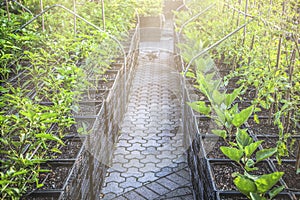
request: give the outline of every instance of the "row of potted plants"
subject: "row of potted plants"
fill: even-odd
[[[74,163],[82,153],[82,147],[85,142],[78,134],[90,132],[97,122],[102,122],[99,117],[104,102],[113,86],[115,80],[123,80],[121,76],[123,63],[114,65],[121,53],[119,46],[108,36],[114,33],[116,38],[129,39],[126,36],[129,30],[135,26],[135,16],[132,2],[122,3],[116,0],[107,4],[106,11],[107,33],[94,31],[77,18],[77,32],[73,32],[72,16],[55,10],[45,15],[44,22],[35,21],[19,31],[20,26],[31,18],[28,10],[32,9],[31,13],[36,14],[40,11],[40,2],[34,1],[25,1],[23,7],[10,1],[6,3],[8,9],[1,8],[2,15],[1,38],[1,78],[1,135],[0,139],[1,145],[1,169],[0,173],[1,199],[18,199],[24,194],[29,191],[38,189],[42,190],[60,188],[56,183],[63,183],[61,175],[68,176],[74,169]],[[94,23],[102,22],[95,16],[101,12],[98,2],[81,2],[85,5],[78,6],[77,12]],[[53,2],[43,5],[46,7],[58,2]],[[70,2],[65,1],[65,6],[71,7]],[[108,126],[106,134],[113,130]],[[115,9],[113,16],[109,9]],[[83,12],[91,9],[95,12]],[[124,16],[128,20],[120,20]],[[24,11],[24,7],[30,8]],[[64,183],[65,189],[68,183]],[[52,159],[59,159],[59,162]],[[109,70],[115,68],[116,71]]]
[[[297,153],[298,125],[299,119],[298,108],[298,74],[299,68],[297,48],[298,39],[297,20],[298,6],[296,2],[257,2],[205,1],[201,2],[191,1],[186,6],[189,12],[183,11],[178,13],[176,26],[182,35],[178,35],[180,43],[178,45],[186,77],[183,81],[186,99],[189,105],[196,113],[185,107],[185,115],[193,116],[194,121],[185,120],[185,131],[190,131],[189,141],[191,145],[190,154],[190,164],[193,172],[196,197],[207,199],[239,199],[243,198],[256,199],[295,199],[299,197],[298,186],[290,177],[298,178],[297,171],[299,160]],[[193,66],[187,70],[188,63]],[[238,189],[244,196],[237,194]],[[283,39],[283,35],[292,37]],[[201,8],[200,13],[195,8]],[[199,135],[194,135],[195,130]],[[276,37],[280,38],[274,42]],[[283,9],[278,10],[279,6]]]

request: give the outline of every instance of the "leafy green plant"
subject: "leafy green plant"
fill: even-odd
[[[284,189],[284,187],[277,187],[271,190],[271,189],[279,180],[282,176],[284,172],[276,172],[269,174],[259,175],[251,175],[251,172],[259,169],[256,165],[260,162],[266,160],[277,152],[277,148],[257,150],[263,141],[264,140],[254,141],[249,135],[246,129],[240,128],[247,121],[254,111],[254,104],[244,109],[239,112],[238,108],[238,104],[234,102],[241,92],[242,87],[236,89],[231,93],[222,93],[217,90],[220,84],[219,80],[214,80],[214,73],[205,76],[201,71],[197,73],[197,81],[198,85],[196,87],[206,96],[209,101],[209,105],[203,101],[199,101],[188,103],[192,109],[213,119],[220,128],[212,130],[212,133],[223,138],[229,146],[221,146],[220,150],[230,159],[239,164],[244,171],[244,174],[235,173],[233,174],[234,178],[234,183],[239,190],[248,197],[252,199],[265,199],[266,194],[268,191],[271,199]],[[255,159],[252,158],[255,152]]]
[[[74,19],[70,14],[53,10],[45,15],[45,31],[41,32],[41,21],[35,21],[22,30],[14,31],[32,17],[17,7],[10,7],[10,20],[6,16],[6,10],[0,9],[1,16],[0,63],[1,82],[0,91],[0,142],[1,146],[0,155],[0,199],[20,199],[23,194],[33,189],[42,187],[39,178],[40,172],[49,172],[49,170],[42,169],[41,164],[52,158],[53,153],[61,153],[59,149],[64,144],[62,140],[70,127],[75,124],[73,113],[79,109],[77,104],[83,91],[92,85],[87,82],[87,77],[97,77],[105,72],[113,60],[120,55],[120,47],[108,37],[107,33],[101,33],[92,29],[81,21],[77,21],[77,31],[74,35],[73,28]],[[120,40],[127,38],[128,32],[135,24],[134,6],[136,2],[132,0],[128,1],[114,0],[106,3],[107,31]],[[98,15],[101,9],[101,3],[84,1],[84,6],[78,6],[77,12],[99,26],[102,22]],[[40,0],[30,0],[23,3],[37,15],[40,11]],[[52,0],[43,5],[48,6],[58,3],[72,9],[73,5],[68,1],[58,1]],[[7,81],[11,77],[16,78],[11,82]]]
[[[191,1],[187,2],[188,11],[181,11],[176,15],[178,19],[176,21],[179,26],[211,3],[216,3],[215,9],[210,9],[206,14],[198,18],[184,28],[182,37],[185,44],[179,46],[183,52],[183,57],[189,57],[190,50],[184,46],[194,41],[205,40],[208,46],[221,38],[237,26],[252,18],[257,18],[256,22],[251,23],[244,28],[244,31],[237,33],[220,45],[213,49],[210,53],[214,60],[218,65],[218,70],[231,71],[225,84],[227,86],[228,80],[232,78],[238,79],[237,85],[241,85],[244,93],[250,90],[255,91],[255,95],[246,99],[255,105],[254,120],[260,124],[260,110],[268,111],[269,125],[277,126],[279,131],[276,144],[277,151],[275,155],[280,164],[282,157],[289,156],[289,152],[293,152],[297,149],[294,146],[295,140],[292,136],[298,134],[296,130],[299,123],[299,80],[299,18],[294,16],[298,16],[299,3],[293,0],[288,2],[282,0],[274,2],[266,2],[236,1],[230,0],[225,2],[215,1]],[[200,64],[195,62],[196,67]]]
[[[138,2],[137,3],[137,8],[140,15],[147,16],[159,16],[162,12],[162,0],[145,0]]]

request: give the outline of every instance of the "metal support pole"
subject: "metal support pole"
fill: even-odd
[[[9,9],[8,0],[5,0],[6,5],[6,9],[7,13],[8,21],[10,21],[10,13]]]
[[[42,29],[43,33],[45,30],[44,17],[42,14]],[[40,0],[40,4],[41,12],[43,12],[43,0]]]
[[[102,6],[102,15],[103,29],[105,32],[106,28],[105,15],[105,7],[104,0],[101,0]]]
[[[20,6],[21,8],[22,6],[22,10],[23,9],[29,13],[33,16],[33,13],[26,7],[22,4],[15,0],[12,0],[12,2],[13,2]]]
[[[74,35],[76,35],[77,30],[77,26],[76,22],[77,18],[76,20],[76,15],[74,15]],[[76,0],[73,0],[73,10],[75,14],[76,12]]]

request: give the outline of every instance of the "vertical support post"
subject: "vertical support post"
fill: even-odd
[[[42,15],[42,29],[43,33],[45,30],[44,17],[44,15]],[[41,13],[42,11],[43,13],[43,0],[40,0]]]
[[[298,139],[297,143],[298,147],[296,161],[296,167],[297,173],[300,169],[300,142]]]
[[[245,8],[244,17],[245,22],[247,19],[248,6],[249,0],[246,0]],[[247,29],[245,25],[243,33],[243,46],[244,46],[246,38],[246,33]]]
[[[8,21],[10,21],[10,14],[9,9],[8,0],[5,0],[6,5],[6,9],[7,13]]]
[[[77,19],[76,15],[74,15],[74,35],[76,35],[77,29],[76,19]],[[75,14],[76,12],[76,0],[73,0],[73,10]]]
[[[237,22],[237,26],[239,26],[240,22],[240,13],[241,9],[240,9],[242,1],[241,3],[241,0],[239,0],[238,5],[238,9],[239,13],[238,11]]]
[[[102,18],[103,26],[103,30],[106,31],[106,27],[105,16],[105,7],[104,0],[101,0],[102,6]]]

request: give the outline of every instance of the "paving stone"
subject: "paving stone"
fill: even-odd
[[[103,196],[99,198],[103,200],[108,200],[115,199],[116,195],[117,194],[111,193],[103,194],[102,192],[101,196]]]
[[[165,151],[161,151],[161,154],[157,155],[156,157],[161,160],[162,159],[167,158],[165,159],[170,159],[171,155],[172,155],[173,158],[175,156],[171,154],[173,153],[172,152],[167,150]]]
[[[132,168],[128,168],[126,172],[121,174],[121,176],[126,178],[131,177],[139,178],[144,176],[144,175],[143,173],[139,171],[139,169],[135,167],[130,167]]]
[[[142,184],[136,180],[138,179],[134,177],[130,177],[126,179],[126,181],[118,185],[122,188],[126,188],[130,187],[137,188],[142,186]]]
[[[120,147],[129,147],[133,145],[130,143],[129,144],[127,140],[120,139],[122,140],[119,140],[117,144],[117,148]]]
[[[187,186],[186,187],[182,187],[178,188],[177,189],[172,191],[165,195],[167,197],[182,197],[191,195],[192,193],[191,187]]]
[[[129,160],[125,158],[125,155],[121,154],[116,154],[115,156],[114,154],[113,161],[114,162],[123,162],[125,159],[127,163],[128,161]]]
[[[138,143],[143,144],[147,143],[147,140],[144,138],[140,136],[138,136],[133,139],[132,140],[128,140],[128,143],[135,144],[133,143]]]
[[[126,198],[132,200],[130,199],[134,200],[132,199],[137,200],[147,200],[147,199],[143,197],[134,191],[130,191],[132,192],[129,192],[124,195]]]
[[[124,164],[123,166],[126,168],[133,168],[131,167],[141,168],[145,166],[145,164],[140,161],[142,160],[136,159],[130,159],[129,162]]]
[[[154,191],[160,195],[163,195],[169,192],[170,190],[167,188],[155,182],[153,182],[149,184],[148,183],[146,187],[152,190],[153,191]]]
[[[161,142],[162,138],[158,136],[157,137],[157,133],[153,133],[148,132],[147,131],[148,135],[142,138],[147,141],[148,140],[155,140],[159,143],[160,140]]]
[[[160,171],[156,172],[155,175],[157,177],[163,177],[172,173],[173,173],[172,167],[171,169],[168,165],[167,167],[160,168]]]
[[[128,200],[123,196],[119,196],[112,199],[116,200]]]
[[[126,147],[127,151],[142,151],[146,149],[146,148],[141,145],[143,144],[135,143],[134,145],[133,143],[131,147],[127,147],[127,149]]]
[[[188,167],[187,165],[187,167],[175,173],[178,175],[188,180],[190,176],[189,170],[187,169]]]
[[[121,134],[118,140],[112,161],[112,167],[108,169],[107,177],[102,191],[105,199],[142,199],[181,199],[188,198],[192,195],[190,183],[190,176],[186,162],[186,155],[182,155],[185,150],[183,146],[183,132],[180,126],[181,121],[180,117],[181,113],[180,102],[181,95],[180,78],[178,71],[174,68],[173,55],[162,51],[149,50],[143,49],[146,44],[141,41],[140,46],[139,64],[136,69],[133,81],[127,110],[120,130]],[[148,42],[147,44],[157,49],[163,47],[172,50],[173,44],[173,40],[163,40],[159,42]],[[149,61],[148,54],[154,52],[158,57]]]
[[[159,195],[153,191],[148,188],[144,186],[145,187],[141,187],[135,190],[135,192],[139,193],[140,195],[150,200],[154,199],[158,197],[159,197]]]
[[[138,135],[138,136],[142,137],[146,137],[148,135],[146,131],[144,130],[136,130],[138,129],[132,131],[128,134],[133,137],[134,137]]]
[[[158,178],[156,177],[154,172],[147,172],[145,173],[144,173],[142,177],[138,178],[138,181],[144,184],[148,182],[151,182],[156,180]]]
[[[122,133],[119,138],[121,140],[128,140],[128,141],[133,139],[134,138],[125,132],[124,133],[122,129],[121,131]]]
[[[193,193],[190,193],[192,194],[182,196],[180,197],[184,200],[194,200]]]
[[[145,120],[151,118],[147,116],[142,114],[140,114],[135,117],[136,120],[132,122],[132,124],[137,126],[138,125],[144,125],[149,124],[149,122]]]
[[[173,160],[173,162],[178,164],[182,163],[186,163],[186,158],[179,154],[180,155],[176,155],[176,159]]]
[[[174,182],[178,182],[179,184],[179,182],[183,185],[189,184],[191,182],[189,181],[184,178],[180,176],[175,173],[172,174],[168,175],[167,178]]]
[[[162,161],[158,158],[156,157],[159,155],[154,156],[156,155],[154,155],[148,154],[150,155],[146,155],[145,158],[140,160],[140,162],[145,164],[148,163],[158,163]]]
[[[168,166],[172,163],[172,159],[171,159],[163,158],[165,159],[161,159],[161,162],[156,164],[156,167],[161,168]]]
[[[159,170],[159,168],[155,166],[157,165],[154,163],[148,163],[146,164],[145,165],[145,166],[141,168],[139,168],[139,171],[144,173],[149,172],[155,172]]]
[[[160,198],[160,200],[182,200],[182,197],[168,197],[170,198],[166,197],[164,198]]]
[[[125,167],[124,168],[122,163],[113,163],[112,167],[111,165],[112,170],[120,172],[126,172],[127,170]]]
[[[146,156],[141,153],[143,152],[139,151],[131,151],[130,154],[126,155],[125,156],[126,159],[132,159],[137,158],[135,159],[143,160]]]
[[[153,155],[159,155],[160,153],[161,152],[157,150],[157,147],[154,147],[150,146],[152,147],[147,147],[144,151],[140,152],[144,155],[150,155],[148,154]]]
[[[121,177],[121,176],[120,172],[110,172],[112,173],[108,173],[108,177],[105,179],[106,185],[110,182],[115,182],[120,183],[125,181],[125,178]]]
[[[159,147],[162,145],[158,143],[157,144],[157,140],[156,140],[151,139],[147,140],[147,142],[141,145],[144,147]]]
[[[171,133],[170,131],[174,129],[169,129],[165,127],[158,128],[160,129],[158,130],[163,131],[157,135],[161,137],[171,137],[171,138],[175,137],[175,133]]]
[[[108,185],[102,189],[102,193],[104,194],[109,193],[117,194],[117,195],[123,192],[124,192],[123,188],[119,187],[119,183],[114,182],[110,182],[106,184]]]
[[[130,152],[125,148],[127,147],[118,146],[120,147],[116,148],[116,150],[114,152],[115,155],[119,154],[126,155]]]
[[[156,182],[162,185],[170,190],[174,190],[179,187],[181,186],[176,183],[166,178],[161,178]]]

